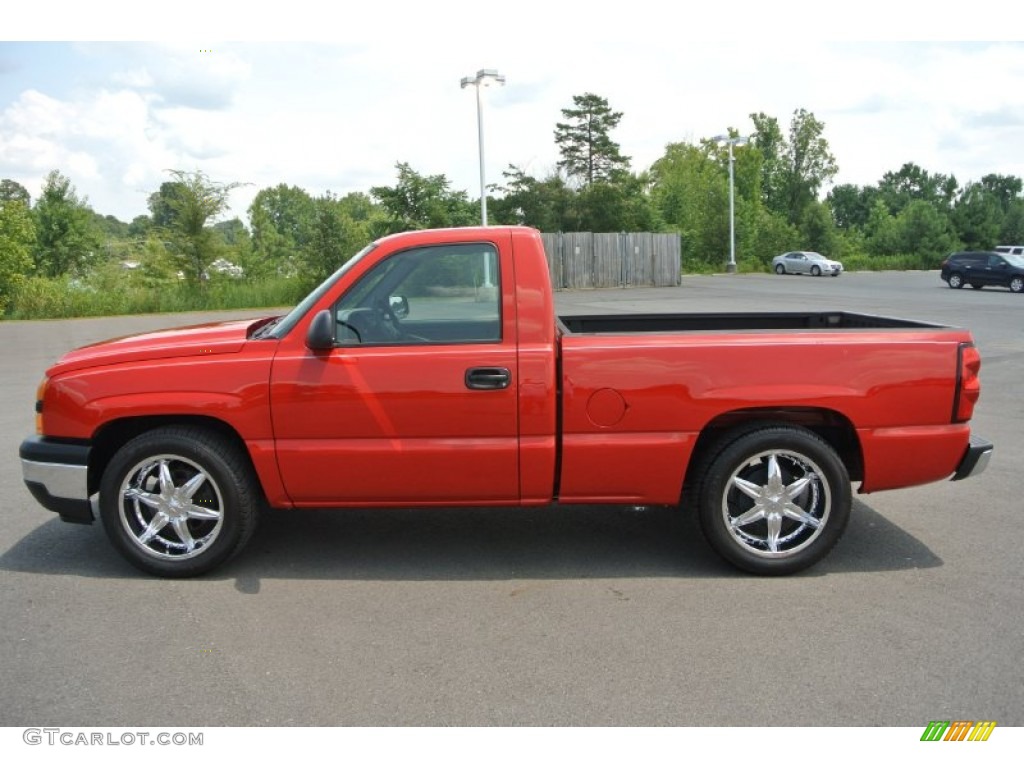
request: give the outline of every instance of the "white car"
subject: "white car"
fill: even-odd
[[[810,274],[814,276],[826,275],[837,276],[843,272],[843,266],[841,262],[831,260],[815,252],[794,251],[783,254],[774,258],[772,262],[772,267],[775,273],[780,275],[789,274]]]

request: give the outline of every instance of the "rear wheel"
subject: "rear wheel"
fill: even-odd
[[[846,527],[852,503],[849,477],[845,467],[833,448],[819,436],[802,428],[780,425],[766,427],[727,437],[709,463],[699,493],[699,519],[710,545],[724,558],[741,569],[760,575],[786,575],[802,570],[821,560],[835,545]]]
[[[1024,277],[1019,276],[1015,276],[1010,280],[1009,287],[1012,292],[1017,293],[1021,293],[1024,289]]]
[[[775,270],[776,274],[780,275],[784,275],[786,272],[784,265],[780,264],[779,264],[775,266]]]
[[[247,459],[230,440],[215,432],[201,428],[167,427],[145,433],[128,442],[115,454],[104,472],[100,489],[100,515],[108,537],[124,557],[141,570],[160,576],[179,577],[195,576],[215,568],[239,552],[253,532],[257,520],[256,479]]]
[[[948,282],[950,288],[957,289],[961,289],[964,285],[964,280],[963,275],[957,272],[954,272],[949,275]]]

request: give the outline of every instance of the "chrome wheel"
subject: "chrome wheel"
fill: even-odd
[[[759,556],[770,558],[791,555],[809,546],[823,531],[828,521],[832,504],[829,486],[822,482],[823,472],[808,456],[789,451],[765,451],[752,456],[732,472],[722,496],[721,513],[727,531],[741,547]]]
[[[802,427],[770,424],[738,429],[722,436],[717,443],[706,450],[699,465],[695,467],[701,527],[709,542],[721,556],[743,570],[762,575],[782,575],[797,572],[821,560],[839,539],[846,526],[852,504],[849,475],[836,450],[820,436]]]
[[[224,431],[198,426],[168,426],[154,429],[132,438],[115,453],[104,469],[99,490],[100,517],[112,545],[133,565],[151,574],[172,577],[188,577],[202,574],[222,564],[242,549],[254,531],[260,506],[260,487],[249,459],[237,440]]]
[[[1015,276],[1010,280],[1009,287],[1011,292],[1019,293],[1024,291],[1024,278],[1019,276]]]
[[[949,287],[955,289],[961,289],[964,284],[964,280],[963,276],[959,273],[953,272],[955,273],[950,274],[948,281]]]
[[[140,462],[126,475],[119,492],[120,521],[133,542],[150,556],[170,560],[184,560],[197,556],[216,539],[222,530],[224,503],[219,487],[206,470],[195,462],[178,455],[159,455]]]

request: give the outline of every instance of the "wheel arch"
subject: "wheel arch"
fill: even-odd
[[[93,435],[87,477],[89,495],[98,492],[103,474],[116,452],[129,441],[147,432],[163,427],[198,427],[219,435],[233,444],[245,458],[257,479],[260,477],[254,466],[252,457],[245,442],[233,426],[215,417],[181,414],[122,418],[114,420],[102,425]],[[259,489],[263,499],[268,497],[260,479]]]
[[[792,426],[801,427],[818,435],[833,448],[846,468],[852,482],[863,480],[863,459],[862,448],[853,424],[844,414],[829,408],[783,407],[741,409],[720,414],[703,427],[691,453],[685,475],[681,498],[685,501],[699,491],[700,481],[706,467],[727,444],[744,434],[772,426]]]

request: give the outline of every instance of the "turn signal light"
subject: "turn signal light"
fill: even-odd
[[[35,412],[35,429],[37,434],[41,436],[44,434],[43,429],[43,406],[46,390],[48,383],[48,378],[43,378],[37,389],[36,395]]]

